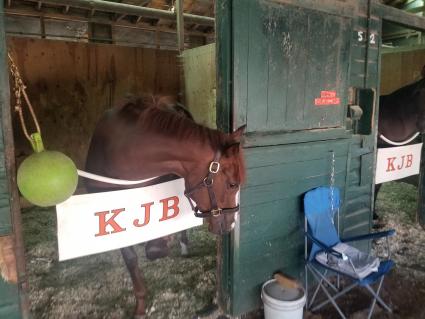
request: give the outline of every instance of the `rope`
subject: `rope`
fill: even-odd
[[[80,170],[77,170],[79,176],[89,179],[98,181],[111,184],[122,185],[135,185],[140,184],[151,181],[159,177],[159,176],[146,179],[142,180],[137,180],[133,181],[117,179],[107,177],[99,175],[94,174]]]
[[[420,132],[416,132],[414,135],[406,140],[399,142],[397,142],[390,140],[387,138],[382,134],[379,135],[379,138],[387,143],[391,145],[397,146],[401,146],[409,143],[414,140],[418,135],[419,137]]]
[[[331,163],[330,182],[330,194],[331,208],[332,218],[334,215],[335,211],[334,194],[335,176],[335,153],[332,149],[331,154]]]
[[[28,131],[25,122],[22,109],[22,95],[26,103],[30,112],[36,128],[37,132],[41,135],[41,131],[40,126],[31,103],[26,92],[26,87],[23,81],[18,68],[15,63],[9,51],[8,56],[10,67],[10,71],[14,80],[15,106],[15,111],[18,113],[21,125],[25,136],[29,141],[32,145],[33,141]]]
[[[31,114],[33,120],[37,131],[41,136],[41,131],[39,123],[36,116],[32,105],[26,92],[26,87],[23,81],[18,68],[13,59],[9,51],[8,56],[10,68],[11,73],[14,81],[15,107],[15,111],[18,113],[22,129],[25,136],[27,138],[31,145],[33,145],[33,140],[28,132],[28,131],[23,114],[22,103],[22,96],[25,101]],[[86,172],[81,170],[77,170],[78,175],[82,177],[106,183],[120,185],[133,185],[142,184],[151,181],[159,177],[155,177],[143,180],[132,181],[116,179],[102,176]]]

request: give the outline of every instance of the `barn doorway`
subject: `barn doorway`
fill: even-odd
[[[183,45],[177,41],[176,21],[170,19],[82,8],[74,5],[46,4],[41,1],[14,1],[8,1],[6,9],[7,43],[25,81],[29,95],[41,124],[46,147],[63,152],[72,158],[79,169],[83,167],[90,137],[97,121],[104,111],[120,103],[128,94],[136,96],[140,93],[155,95],[168,95],[186,103],[197,121],[211,127],[215,126],[215,96],[214,3],[207,1],[186,1],[183,11],[196,18],[193,22],[186,22]],[[44,317],[61,318],[69,317],[110,318],[129,318],[135,305],[130,279],[119,251],[115,251],[59,263],[57,255],[55,209],[34,207],[21,198],[26,265],[29,284],[30,313],[36,318]],[[190,249],[189,258],[181,257],[178,241],[172,244],[171,256],[166,259],[147,262],[142,244],[138,249],[139,261],[144,272],[149,289],[148,312],[151,318],[170,317],[185,318],[210,309],[215,295],[216,239],[203,228],[189,231]],[[18,119],[14,117],[15,148],[17,165],[32,152],[22,133]],[[121,1],[121,3],[167,11],[174,17],[175,1],[156,1]],[[197,76],[208,81],[208,89],[195,83]],[[199,93],[210,96],[208,102],[197,99]],[[84,185],[79,183],[78,193],[84,192]]]
[[[380,69],[380,86],[381,106],[385,97],[401,88],[416,82],[423,77],[423,69],[425,65],[425,43],[424,32],[384,20],[382,26],[381,62]],[[401,184],[394,182],[382,186],[384,193],[386,189],[396,188],[401,192],[406,192],[409,194],[401,197],[410,199],[409,210],[403,213],[406,220],[410,222],[418,222],[418,195],[419,175],[413,175],[400,180]],[[384,205],[380,200],[380,196],[378,193],[377,202],[377,210],[384,209],[379,205]],[[421,138],[420,136],[408,144],[421,143]],[[383,143],[378,135],[378,144]],[[391,147],[397,145],[387,145]]]

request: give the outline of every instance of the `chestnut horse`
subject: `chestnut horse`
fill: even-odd
[[[145,252],[146,256],[149,260],[153,260],[164,257],[168,256],[170,252],[169,245],[173,236],[167,236],[149,241],[145,244]],[[162,96],[157,99],[157,105],[160,109],[176,113],[186,117],[191,120],[194,121],[192,114],[188,111],[186,107],[179,103],[175,97],[171,96]],[[188,231],[184,230],[179,233],[179,242],[182,256],[189,256],[189,241],[187,236],[187,232]],[[169,177],[165,176],[161,178],[164,180],[160,182],[164,182],[169,181],[180,177],[174,175],[169,175]]]
[[[135,180],[167,175],[177,175],[185,179],[185,193],[197,217],[205,218],[210,232],[220,235],[230,232],[235,224],[235,217],[239,210],[238,197],[240,186],[244,182],[245,170],[240,142],[244,128],[240,128],[233,133],[227,134],[198,125],[186,116],[170,111],[162,104],[160,99],[143,97],[128,102],[105,113],[97,125],[90,144],[86,164],[86,170],[92,173],[118,179]],[[143,277],[138,265],[137,256],[133,247],[127,247],[120,250],[130,274],[136,299],[135,318],[143,318],[145,314],[145,300],[146,290]],[[88,191],[95,192],[122,189],[123,187],[96,181],[90,179],[86,184]],[[159,182],[161,178],[143,184],[145,187]]]
[[[416,136],[425,132],[425,65],[421,73],[422,78],[414,83],[402,87],[390,94],[381,96],[380,97],[378,124],[378,139],[377,144],[379,148],[390,147],[407,144],[414,140]],[[379,184],[375,186],[375,203],[378,192],[382,184]],[[379,218],[374,211],[374,219]]]

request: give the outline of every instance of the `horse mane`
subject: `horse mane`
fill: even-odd
[[[425,77],[424,77],[419,80],[407,85],[402,87],[391,93],[388,95],[397,98],[401,98],[404,100],[407,96],[411,96],[415,94],[420,90],[425,89]]]
[[[116,107],[119,116],[129,122],[146,130],[168,137],[180,140],[191,141],[203,143],[209,143],[213,149],[224,152],[229,147],[239,143],[233,140],[231,135],[198,124],[186,113],[190,114],[186,109],[175,101],[173,103],[168,96],[140,96],[138,97],[127,97],[126,101]],[[239,170],[239,176],[241,183],[245,180],[245,164],[243,158],[242,149],[240,149],[237,159]]]
[[[142,96],[138,97],[128,97],[126,101],[115,108],[119,116],[129,124],[136,125],[144,129],[164,136],[186,141],[191,140],[195,142],[205,143],[209,143],[214,150],[219,150],[223,152],[229,147],[240,143],[232,139],[231,135],[197,124],[190,115],[190,118],[186,113],[190,114],[186,109],[175,101],[172,103],[168,97],[160,96]],[[236,159],[238,163],[238,174],[242,184],[245,180],[245,164],[243,158],[242,150],[240,147],[239,153]]]

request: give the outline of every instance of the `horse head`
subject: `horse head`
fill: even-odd
[[[239,211],[239,193],[241,184],[244,182],[245,174],[245,170],[241,142],[241,138],[245,128],[246,127],[242,127],[233,133],[227,134],[224,139],[225,143],[215,151],[214,160],[210,158],[207,164],[208,170],[205,176],[205,162],[202,170],[204,173],[203,178],[199,183],[199,176],[197,182],[186,181],[186,195],[189,199],[197,217],[205,218],[209,226],[209,231],[215,234],[221,235],[230,232],[234,227]],[[195,202],[196,206],[192,203]]]

